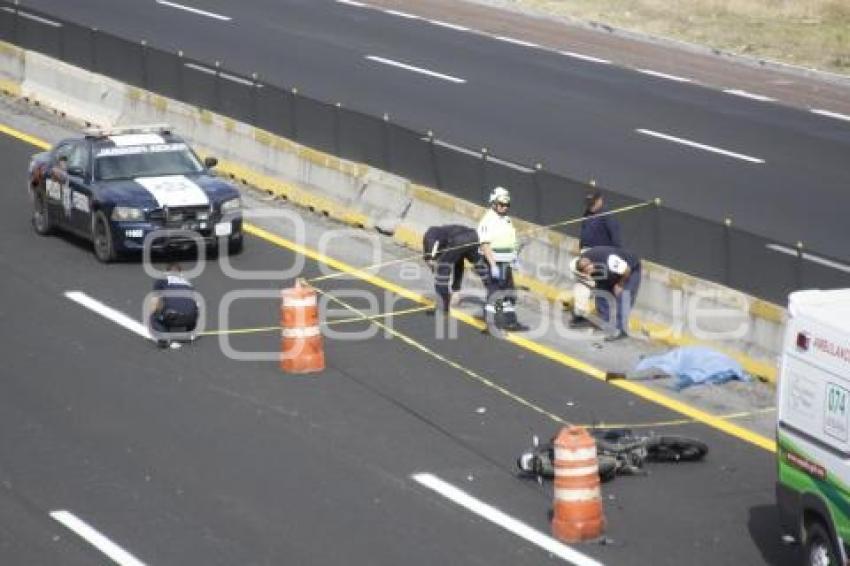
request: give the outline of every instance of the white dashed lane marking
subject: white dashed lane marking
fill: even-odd
[[[525,523],[482,501],[453,485],[430,473],[417,473],[412,476],[413,480],[480,517],[537,546],[565,561],[576,566],[603,566],[600,562],[534,529]]]
[[[67,298],[88,309],[112,321],[130,331],[146,339],[152,339],[151,335],[147,327],[139,321],[133,319],[121,312],[99,301],[80,291],[68,291],[64,293]]]
[[[66,510],[58,510],[50,512],[51,517],[82,538],[120,566],[145,566],[145,564],[74,514]]]
[[[757,164],[764,164],[765,160],[747,155],[700,143],[695,141],[658,132],[646,129],[637,129],[636,132],[648,136],[695,148],[714,153]]]
[[[775,102],[776,99],[767,96],[736,89],[726,89],[722,92],[732,95],[750,99],[765,102]]]
[[[655,77],[683,83],[689,83],[693,82],[692,79],[687,78],[670,74],[660,72],[649,69],[635,69],[639,72],[643,74]]]
[[[420,67],[415,66],[405,63],[382,57],[372,55],[368,55],[364,57],[371,61],[390,66],[406,70],[420,74],[436,78],[458,84],[466,83],[466,80],[458,77],[441,73]]]
[[[222,21],[229,21],[233,19],[228,16],[211,12],[181,4],[176,3],[166,0],[156,0],[157,4],[168,7],[184,11],[198,15]]]

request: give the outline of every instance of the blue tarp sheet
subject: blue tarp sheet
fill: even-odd
[[[643,358],[637,365],[634,371],[639,372],[655,370],[674,377],[676,381],[673,386],[677,391],[695,384],[709,383],[714,384],[719,384],[734,380],[749,381],[750,377],[743,369],[738,362],[726,355],[706,347],[696,346],[689,346],[675,349],[663,354]]]

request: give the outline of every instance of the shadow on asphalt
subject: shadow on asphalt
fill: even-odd
[[[776,505],[764,505],[750,508],[749,512],[748,527],[749,533],[763,557],[765,563],[774,566],[792,566],[800,563],[800,545],[790,545],[779,543],[782,533],[779,526],[779,513]]]

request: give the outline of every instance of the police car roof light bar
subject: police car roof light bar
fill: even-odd
[[[171,134],[173,129],[171,125],[166,123],[158,123],[156,124],[149,124],[106,127],[92,127],[84,130],[86,137],[99,138],[118,135],[139,134],[162,134],[166,135]]]

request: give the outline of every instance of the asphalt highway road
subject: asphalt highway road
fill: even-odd
[[[323,0],[245,0],[236,4],[225,0],[195,0],[183,4],[150,0],[116,3],[111,0],[27,0],[24,5],[126,37],[209,61],[221,61],[223,67],[247,73],[257,72],[271,83],[297,88],[304,94],[381,116],[385,111],[397,121],[423,131],[431,129],[442,139],[471,148],[488,147],[492,153],[529,164],[541,161],[548,169],[580,179],[597,178],[602,186],[640,198],[662,197],[667,205],[717,222],[731,216],[735,226],[784,243],[804,242],[808,250],[845,260],[850,259],[845,244],[850,238],[846,212],[850,207],[850,175],[844,159],[850,149],[850,122],[749,97],[755,93],[732,94],[683,82],[678,77],[652,75],[479,35],[398,13],[362,8],[355,3]]]
[[[514,460],[535,432],[543,437],[556,431],[551,420],[398,338],[327,339],[328,370],[317,376],[283,376],[274,362],[236,361],[225,356],[214,338],[206,337],[183,349],[160,351],[150,342],[66,298],[66,291],[80,291],[138,320],[151,283],[138,261],[99,265],[86,244],[65,236],[38,237],[29,226],[29,201],[21,182],[7,183],[0,215],[0,279],[3,365],[0,374],[0,562],[6,564],[109,564],[101,553],[49,516],[60,509],[72,513],[138,560],[151,565],[348,564],[539,564],[558,561],[546,552],[414,482],[412,473],[430,473],[546,534],[552,488],[514,477]],[[577,551],[607,564],[790,564],[794,551],[780,544],[774,504],[774,454],[703,425],[688,424],[664,430],[705,439],[712,451],[705,463],[653,467],[649,477],[619,478],[603,487],[610,545],[576,545]],[[436,340],[431,317],[413,315],[396,319],[394,328],[410,339],[543,408],[576,422],[613,421],[648,423],[680,416],[462,324],[458,340]],[[210,328],[218,327],[218,306],[228,292],[245,289],[272,293],[291,280],[234,281],[211,261],[195,281],[206,302]],[[233,265],[249,271],[289,266],[296,259],[292,252],[252,237]],[[231,325],[248,327],[278,324],[277,298],[234,301]],[[0,140],[0,165],[18,180],[35,148],[4,135]],[[241,351],[277,352],[277,333],[234,336],[232,345]],[[352,290],[374,294],[384,303],[386,293],[358,280],[329,280],[320,287],[341,297]],[[307,260],[305,276],[318,273],[317,263]],[[351,331],[370,329],[369,323],[354,323]],[[414,306],[402,299],[391,308]],[[345,299],[359,307],[363,299]]]

